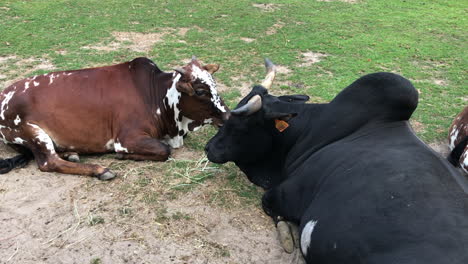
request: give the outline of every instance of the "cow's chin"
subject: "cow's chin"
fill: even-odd
[[[215,155],[211,152],[206,152],[208,160],[214,163],[219,164],[223,164],[227,162],[228,162],[228,160],[218,155]]]

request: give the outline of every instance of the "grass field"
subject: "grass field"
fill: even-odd
[[[393,0],[317,1],[226,1],[190,0],[170,1],[148,0],[118,1],[112,0],[36,0],[24,1],[0,0],[0,90],[16,79],[51,71],[100,66],[127,61],[139,56],[148,56],[165,72],[182,65],[194,55],[204,62],[221,64],[221,70],[215,74],[222,96],[232,108],[250,88],[264,77],[263,58],[267,57],[280,67],[272,94],[299,93],[310,95],[313,102],[326,102],[357,78],[368,73],[383,71],[398,73],[411,80],[420,93],[419,107],[413,116],[412,124],[419,136],[427,142],[445,141],[451,120],[468,102],[467,64],[466,3],[460,0],[408,1]],[[190,216],[179,212],[170,214],[160,200],[171,201],[192,191],[210,186],[223,186],[220,190],[210,187],[205,200],[213,206],[258,208],[261,191],[251,185],[233,165],[219,166],[207,163],[202,157],[204,144],[216,131],[208,127],[189,136],[184,145],[190,156],[163,163],[111,161],[112,155],[99,159],[91,158],[94,162],[103,162],[119,173],[120,179],[105,187],[132,201],[137,201],[151,209],[154,222],[175,221],[190,221]],[[118,207],[118,214],[112,217],[126,219],[136,214],[130,203],[124,203]],[[88,213],[88,225],[96,226],[109,222],[109,218],[100,218],[99,212]],[[213,246],[215,255],[225,257],[229,255],[223,247]],[[154,173],[160,174],[162,181],[155,180]]]

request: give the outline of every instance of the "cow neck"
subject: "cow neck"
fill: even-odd
[[[189,125],[192,121],[192,120],[182,115],[180,108],[180,99],[182,95],[177,89],[177,84],[181,77],[181,74],[174,72],[172,73],[165,73],[167,79],[165,82],[166,92],[158,105],[160,105],[159,112],[156,108],[156,114],[162,119],[164,119],[164,132],[162,130],[163,140],[173,148],[180,148],[183,144],[183,138],[189,130]]]

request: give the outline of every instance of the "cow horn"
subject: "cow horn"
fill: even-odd
[[[259,96],[261,95],[254,95],[246,104],[238,108],[231,111],[231,114],[236,115],[247,116],[258,111],[261,108],[262,104],[262,98]]]
[[[175,68],[174,70],[182,75],[185,75],[187,73],[185,69],[181,68]]]
[[[270,89],[272,85],[274,79],[276,75],[276,66],[267,58],[265,58],[265,65],[267,72],[267,74],[264,80],[261,84],[261,85],[267,89]]]

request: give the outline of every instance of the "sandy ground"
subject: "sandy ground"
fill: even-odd
[[[219,206],[207,200],[213,198],[209,191],[223,186],[217,186],[216,181],[208,181],[190,191],[178,193],[175,197],[158,191],[153,198],[147,190],[139,192],[138,186],[146,185],[141,180],[142,175],[148,175],[155,187],[159,181],[163,182],[164,174],[144,170],[144,166],[149,166],[149,162],[116,161],[109,157],[93,157],[86,161],[115,167],[120,177],[110,182],[102,182],[89,177],[40,172],[33,161],[26,167],[0,176],[0,263],[183,263],[302,263],[299,250],[292,254],[286,254],[277,242],[277,235],[272,222],[256,205],[248,206]],[[0,157],[10,157],[15,154],[2,143],[0,147]],[[182,150],[175,153],[175,158],[184,158],[188,155]]]
[[[155,187],[156,196],[152,198],[146,190],[134,186],[146,186],[140,175],[149,175],[156,187],[159,182],[164,183],[164,173],[145,170],[152,163],[144,162],[115,161],[109,156],[88,158],[85,162],[93,162],[115,167],[120,176],[111,182],[102,182],[89,177],[40,172],[33,161],[26,167],[0,176],[0,263],[210,263],[304,263],[298,250],[292,254],[286,254],[278,244],[276,232],[270,219],[256,206],[218,206],[208,200],[214,197],[209,191],[220,187],[216,181],[208,181],[193,189],[174,196]],[[182,159],[198,154],[182,149],[174,153],[175,159]],[[448,151],[444,143],[435,143],[430,146],[445,156]],[[15,155],[5,145],[0,144],[0,157],[7,157]],[[138,196],[143,192],[147,196]]]

